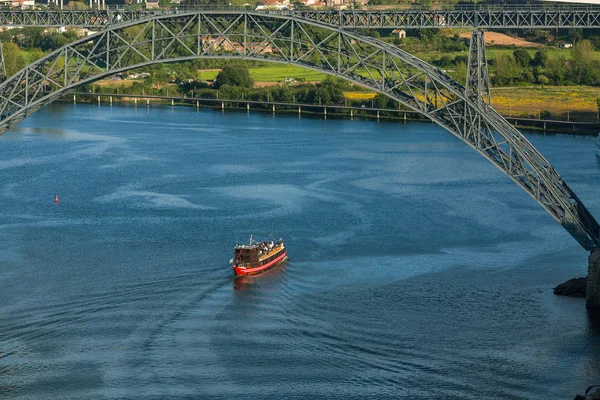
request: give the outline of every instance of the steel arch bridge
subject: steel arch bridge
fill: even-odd
[[[388,96],[409,108],[421,113],[472,147],[507,175],[532,197],[586,249],[591,251],[600,246],[600,227],[579,199],[548,162],[526,139],[489,105],[484,76],[487,72],[485,58],[471,52],[469,66],[468,90],[434,67],[394,46],[332,25],[286,15],[271,15],[250,11],[241,11],[237,13],[199,12],[151,17],[112,27],[65,46],[24,68],[0,85],[0,135],[32,113],[73,89],[113,74],[157,63],[175,62],[203,58],[238,58],[291,64],[337,76]]]

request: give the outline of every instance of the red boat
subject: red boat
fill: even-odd
[[[257,242],[251,236],[249,244],[243,245],[236,245],[234,248],[234,258],[229,262],[233,263],[233,269],[237,275],[246,275],[255,274],[271,268],[287,259],[287,250],[282,240]]]

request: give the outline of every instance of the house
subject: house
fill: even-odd
[[[202,49],[207,50],[222,51],[232,53],[244,53],[244,45],[235,41],[231,42],[222,36],[212,37],[214,36],[204,36],[201,38],[202,44]],[[270,42],[265,41],[263,42],[250,42],[246,44],[246,50],[247,54],[264,55],[273,53],[277,51]]]
[[[290,1],[288,0],[261,0],[259,5],[256,8],[256,10],[282,10],[289,9],[290,7]]]
[[[145,4],[147,10],[148,9],[152,9],[159,8],[159,1],[155,0],[147,0]]]
[[[35,6],[35,1],[33,0],[13,0],[11,3],[12,8],[13,7],[20,8],[34,8]]]
[[[68,32],[73,32],[79,37],[86,37],[96,33],[87,28],[73,27],[60,27],[62,28],[58,28],[61,33]]]
[[[406,31],[402,29],[395,29],[392,31],[392,35],[393,37],[402,39],[406,38]]]
[[[563,43],[559,43],[559,48],[564,49],[568,49],[573,47],[573,44],[571,43],[561,42]]]
[[[305,6],[309,7],[313,7],[326,6],[326,4],[324,1],[320,0],[300,0],[300,4],[301,3]]]

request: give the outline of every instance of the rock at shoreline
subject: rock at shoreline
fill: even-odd
[[[574,278],[567,281],[559,285],[554,288],[553,293],[556,295],[575,297],[586,297],[586,277],[579,278]]]
[[[587,388],[584,396],[578,394],[574,399],[575,400],[600,400],[600,386],[596,385],[592,385]],[[581,279],[585,279],[583,278],[578,278]]]

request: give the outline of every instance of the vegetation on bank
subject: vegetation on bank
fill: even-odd
[[[539,44],[538,48],[516,48],[512,46],[488,46],[487,51],[490,74],[494,90],[493,102],[503,113],[535,115],[560,115],[567,111],[596,113],[600,82],[600,36],[597,30],[560,30],[556,31],[528,30],[508,33],[521,35]],[[123,76],[88,86],[87,90],[109,93],[116,92],[138,94],[218,96],[262,100],[312,102],[324,104],[369,103],[398,108],[382,97],[347,83],[328,78],[326,74],[289,65],[255,61],[232,61],[200,59],[176,64],[151,65]],[[410,29],[406,39],[393,38],[391,29],[367,29],[360,32],[391,43],[433,64],[463,84],[466,77],[468,57],[468,39],[460,36],[467,31],[447,30]],[[76,31],[61,32],[36,28],[19,28],[0,32],[7,71],[10,75],[29,63],[77,38]],[[562,40],[576,42],[571,50],[540,45],[551,43],[556,44]],[[135,75],[143,72],[143,78]],[[511,87],[506,91],[501,91],[505,87]],[[307,84],[321,82],[315,85]]]
[[[235,76],[248,74],[248,69],[241,65],[234,66],[226,66],[221,73],[217,76],[215,85],[211,86],[204,82],[192,81],[185,81],[165,85],[153,83],[152,79],[126,81],[118,81],[114,83],[94,84],[84,87],[83,91],[95,93],[145,94],[152,95],[233,99],[263,101],[272,101],[286,103],[310,103],[326,105],[361,105],[367,102],[381,108],[399,108],[386,96],[370,94],[365,95],[364,90],[342,79],[331,77],[327,77],[316,84],[300,83],[290,85],[255,88],[245,79],[236,81]],[[355,92],[359,93],[357,97],[353,98],[347,94]],[[123,86],[124,82],[131,82]],[[245,68],[247,72],[242,72]],[[236,72],[232,76],[232,71]]]

